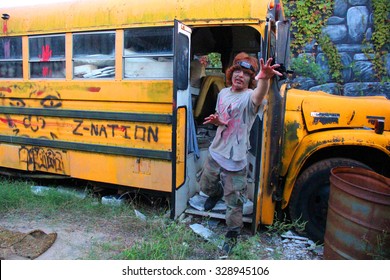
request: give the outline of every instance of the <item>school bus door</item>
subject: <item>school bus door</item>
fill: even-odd
[[[177,218],[186,209],[188,198],[188,190],[189,186],[186,177],[187,134],[189,123],[188,118],[192,113],[189,108],[191,99],[189,91],[190,48],[191,38],[191,29],[175,19],[174,28],[174,58],[173,101],[172,146],[172,179],[171,208],[171,218]]]
[[[272,80],[272,84],[269,91],[267,104],[262,121],[254,126],[256,129],[262,131],[257,134],[255,141],[261,145],[255,153],[256,157],[255,174],[255,208],[252,226],[252,231],[255,232],[260,224],[272,225],[275,214],[276,205],[281,199],[281,186],[279,174],[281,166],[281,157],[282,157],[284,117],[286,93],[285,94],[286,86],[284,85],[285,77],[279,77],[275,76]],[[264,40],[262,46],[260,55],[265,61],[272,56],[276,63],[282,65],[278,70],[282,72],[283,67],[287,69],[289,61],[289,55],[290,21],[278,21],[276,22],[268,22],[265,26]]]

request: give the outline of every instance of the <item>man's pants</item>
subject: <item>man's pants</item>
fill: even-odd
[[[246,196],[247,188],[247,173],[246,168],[239,171],[228,171],[221,167],[209,154],[205,161],[199,183],[202,192],[212,197],[218,195],[219,187],[217,182],[222,181],[224,198],[227,207],[226,214],[226,223],[230,231],[235,231],[239,232],[243,226],[243,222],[242,218],[243,214],[243,205],[247,200]]]

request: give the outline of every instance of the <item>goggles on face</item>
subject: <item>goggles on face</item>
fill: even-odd
[[[252,65],[249,63],[245,61],[240,61],[235,64],[238,65],[243,68],[249,70],[254,71],[252,72],[256,72]]]

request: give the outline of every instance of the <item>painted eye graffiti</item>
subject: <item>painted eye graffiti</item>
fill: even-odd
[[[18,98],[9,98],[10,102],[9,103],[10,106],[15,107],[25,107],[26,105],[26,104],[22,99]]]
[[[48,95],[40,101],[40,104],[45,108],[57,108],[62,106],[62,104],[61,100],[57,97],[52,95]]]

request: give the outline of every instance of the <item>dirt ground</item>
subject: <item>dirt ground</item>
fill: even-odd
[[[133,222],[127,222],[134,220],[124,216],[109,220],[97,217],[89,217],[86,215],[72,215],[65,213],[57,213],[51,216],[42,215],[39,213],[8,212],[0,216],[0,227],[10,230],[25,233],[38,229],[48,233],[57,233],[57,237],[53,245],[45,252],[36,259],[39,260],[65,260],[94,259],[98,260],[111,259],[114,254],[118,253],[122,250],[131,246],[141,238],[137,235],[140,231]],[[11,255],[6,259],[24,259],[16,255]],[[105,244],[110,244],[110,249],[104,249]]]
[[[28,219],[19,218],[12,221],[3,219],[1,219],[0,226],[9,230],[17,231],[26,233],[36,229],[39,229],[47,233],[57,232],[57,238],[53,245],[44,253],[36,259],[49,260],[74,260],[82,258],[90,247],[91,240],[104,237],[101,233],[95,232],[94,233],[85,231],[84,227],[77,225],[71,225],[66,223],[53,225],[49,225],[46,220],[39,220],[39,221]],[[12,253],[12,255],[7,255],[7,259],[26,259]]]

